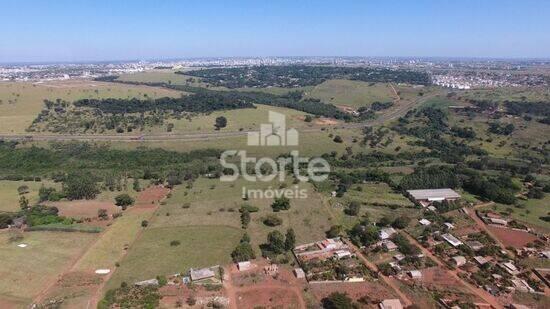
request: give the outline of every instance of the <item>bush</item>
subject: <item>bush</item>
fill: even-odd
[[[282,224],[282,219],[274,215],[269,215],[264,218],[263,223],[268,226],[272,227],[277,226]]]
[[[284,197],[275,198],[275,199],[271,206],[274,212],[277,212],[282,210],[286,210],[290,209],[290,200],[287,198],[283,196]]]
[[[115,205],[120,206],[124,209],[129,206],[133,205],[135,201],[134,199],[127,194],[120,194],[115,197]]]
[[[180,245],[180,241],[176,240],[174,240],[170,242],[170,246],[178,246]]]

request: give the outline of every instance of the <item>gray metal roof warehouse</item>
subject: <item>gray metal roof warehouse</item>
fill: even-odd
[[[416,200],[423,200],[436,201],[457,199],[460,198],[460,194],[453,190],[449,188],[445,188],[443,189],[436,189],[414,190],[407,190],[407,193]]]

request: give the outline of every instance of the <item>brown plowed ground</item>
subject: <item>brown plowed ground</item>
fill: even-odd
[[[521,248],[532,242],[538,238],[536,236],[527,232],[501,227],[499,227],[488,225],[487,227],[492,233],[494,235],[499,238],[499,239],[506,247],[511,246],[517,248]]]

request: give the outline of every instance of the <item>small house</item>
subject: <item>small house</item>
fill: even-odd
[[[481,242],[477,241],[466,241],[465,244],[472,249],[472,250],[477,251],[481,250],[484,246]]]
[[[380,239],[384,240],[389,238],[398,232],[393,228],[391,227],[387,228],[384,228],[380,230],[379,235]]]
[[[387,239],[383,241],[382,240],[381,244],[385,249],[391,252],[391,251],[395,251],[398,247],[393,241]]]
[[[379,304],[379,308],[382,309],[403,309],[403,307],[399,299],[385,299]]]
[[[441,235],[441,237],[454,247],[458,247],[459,245],[463,244],[462,242],[452,235],[448,233]]]
[[[408,272],[409,276],[413,279],[418,279],[422,278],[422,273],[418,270],[412,270]]]
[[[239,262],[237,263],[237,267],[239,270],[240,271],[245,271],[250,270],[253,266],[250,261],[242,261],[244,262]]]
[[[419,220],[419,223],[422,225],[427,226],[431,224],[432,223],[428,220],[423,218],[424,219]]]
[[[302,268],[295,268],[293,271],[293,272],[296,277],[296,278],[300,279],[304,279],[306,277],[305,273]]]
[[[466,258],[463,256],[456,256],[452,257],[455,266],[458,267],[462,266],[466,264]]]

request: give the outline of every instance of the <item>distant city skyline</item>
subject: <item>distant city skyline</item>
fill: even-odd
[[[71,1],[63,0],[54,2],[5,0],[0,3],[0,19],[3,23],[0,63],[33,63],[150,60],[229,57],[297,57],[304,56],[337,57],[353,56],[362,57],[516,59],[550,59],[550,19],[550,2],[532,0],[524,1],[493,0],[479,1],[468,0],[458,2],[430,0],[385,2],[381,1],[276,1],[269,3],[254,1],[209,1],[205,3],[176,1]]]

